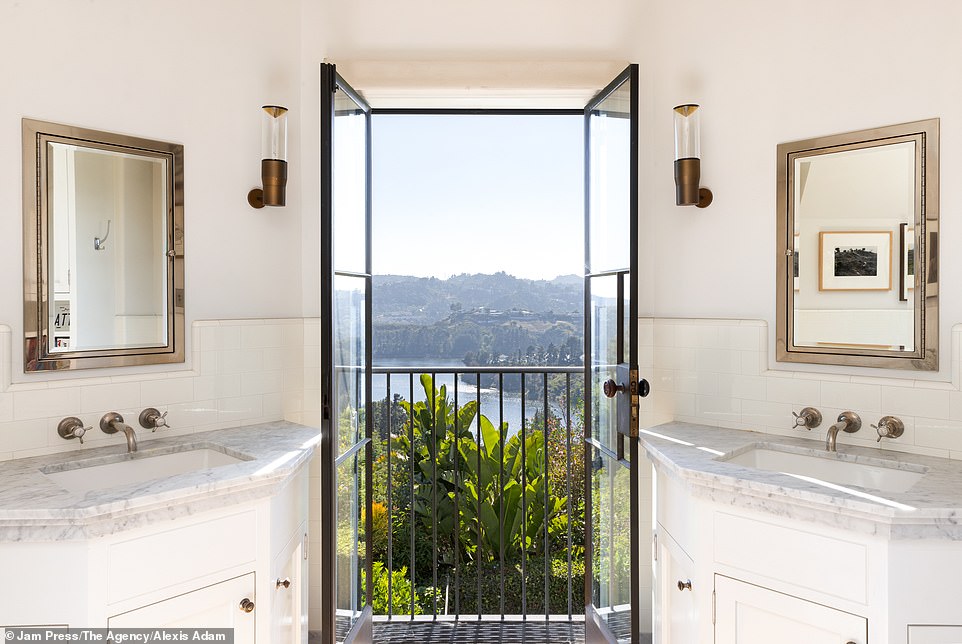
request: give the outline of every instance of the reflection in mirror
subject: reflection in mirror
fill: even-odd
[[[938,120],[928,121],[779,145],[779,285],[778,360],[784,361],[932,370],[937,368],[937,252],[932,252],[938,229]],[[916,256],[916,249],[929,247],[929,257]]]
[[[182,146],[24,119],[25,327],[25,371],[183,362],[183,303]]]

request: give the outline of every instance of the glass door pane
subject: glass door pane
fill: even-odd
[[[369,416],[371,379],[370,310],[371,277],[370,238],[370,107],[336,72],[333,65],[322,64],[322,216],[323,362],[322,385],[323,404],[321,465],[322,583],[323,637],[325,644],[371,641],[371,612],[362,588],[370,570],[365,525],[369,523],[371,429]]]
[[[587,390],[586,468],[589,482],[586,517],[588,524],[586,579],[586,642],[591,643],[638,642],[640,638],[638,617],[639,587],[636,575],[639,560],[638,537],[637,408],[638,386],[635,288],[637,284],[637,66],[630,66],[585,108],[586,130],[586,258],[585,283],[588,304],[585,310]]]

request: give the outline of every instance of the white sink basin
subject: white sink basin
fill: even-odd
[[[78,467],[61,471],[43,471],[44,475],[51,479],[66,490],[83,493],[95,490],[112,489],[119,489],[142,482],[239,463],[245,460],[209,448],[202,448],[193,450],[139,457],[135,456],[123,461]]]
[[[774,449],[770,446],[752,448],[730,457],[722,457],[718,459],[732,464],[811,478],[839,485],[852,485],[867,489],[889,492],[903,492],[909,490],[924,476],[925,468],[909,464],[890,463],[877,459],[871,459],[871,465],[864,458],[857,461],[844,460],[837,455],[827,452],[823,455],[804,454]]]

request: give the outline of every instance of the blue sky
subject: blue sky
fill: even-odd
[[[455,274],[505,272],[526,279],[550,279],[560,274],[583,274],[583,116],[419,115],[378,115],[373,116],[373,273],[445,277]]]

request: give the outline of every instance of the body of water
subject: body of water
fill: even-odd
[[[509,434],[515,434],[521,426],[522,410],[522,401],[520,392],[506,392],[503,397],[503,417],[499,402],[501,398],[499,389],[482,387],[480,399],[481,413],[497,426],[499,419],[508,423]],[[383,359],[375,362],[377,367],[416,369],[424,368],[426,373],[430,373],[430,367],[471,370],[460,360]],[[465,381],[459,375],[457,383],[453,374],[436,374],[435,379],[435,388],[446,385],[448,396],[453,401],[456,383],[459,405],[476,400],[478,391],[476,383]],[[408,374],[391,374],[390,379],[391,397],[398,393],[406,400],[411,400],[411,384]],[[372,385],[372,400],[383,400],[387,394],[388,374],[374,374]],[[541,397],[525,400],[524,416],[530,420],[539,409],[543,410],[544,403]],[[415,402],[424,401],[425,395],[419,379],[419,374],[415,374],[414,381],[413,398]],[[556,414],[561,410],[553,406],[553,410]]]

